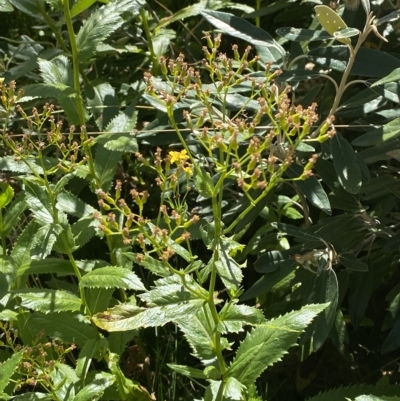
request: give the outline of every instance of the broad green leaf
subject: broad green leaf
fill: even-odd
[[[94,163],[94,167],[97,178],[98,178],[100,187],[105,191],[109,190],[117,168],[117,166],[121,158],[121,153],[112,151],[99,144],[98,143]]]
[[[66,85],[63,83],[40,83],[28,85],[24,87],[25,95],[26,96],[38,97],[43,98],[57,98],[61,96],[69,97],[77,94],[73,87]]]
[[[88,340],[84,345],[80,351],[79,356],[76,362],[76,368],[75,370],[78,377],[84,381],[89,370],[93,359],[100,356],[99,351],[101,347],[107,347],[107,339],[99,337],[101,338],[96,338]]]
[[[351,270],[357,271],[364,272],[368,271],[368,265],[365,263],[359,261],[356,256],[352,253],[344,253],[339,255],[339,262],[344,266]]]
[[[60,211],[67,213],[79,218],[90,216],[92,216],[96,209],[86,203],[71,193],[66,191],[63,191],[58,194],[56,208]]]
[[[132,102],[124,111],[120,113],[110,121],[106,128],[106,131],[112,133],[129,133],[133,132],[136,126],[138,113],[136,109],[136,102]]]
[[[99,129],[102,130],[119,114],[119,100],[114,88],[107,82],[102,82],[96,85],[86,85],[85,90],[88,107]]]
[[[313,30],[297,28],[288,27],[277,28],[276,33],[280,36],[291,41],[299,42],[312,41],[316,41],[329,40],[334,38],[325,31],[321,30]]]
[[[87,287],[90,288],[115,288],[132,289],[142,291],[146,291],[146,289],[135,273],[124,268],[116,266],[109,266],[96,269],[83,276],[79,284],[83,288]]]
[[[293,225],[281,223],[271,223],[272,226],[276,228],[280,231],[287,234],[295,237],[296,238],[306,241],[320,241],[320,237],[316,235],[313,233],[311,233],[304,229],[297,227]]]
[[[12,200],[14,196],[14,191],[12,187],[7,183],[5,182],[0,182],[0,211],[8,205]]]
[[[216,356],[214,348],[214,337],[211,329],[208,323],[208,319],[212,319],[211,313],[209,312],[208,308],[201,308],[193,317],[193,315],[188,318],[184,316],[180,316],[176,321],[193,351],[193,355],[203,361],[203,363],[216,359]],[[206,316],[206,310],[209,315]]]
[[[397,139],[400,134],[400,118],[396,118],[383,126],[372,130],[367,133],[360,136],[353,140],[352,144],[356,146],[371,146],[378,145],[385,142]]]
[[[76,295],[63,291],[48,289],[38,289],[30,288],[28,289],[21,289],[16,291],[12,291],[13,294],[21,299],[21,306],[30,309],[47,314],[47,313],[69,311],[77,312],[80,310],[82,303],[80,299]]]
[[[85,342],[96,337],[98,335],[96,329],[88,323],[87,318],[79,314],[71,312],[55,313],[44,314],[37,312],[31,314],[27,326],[34,332],[38,333],[43,329],[48,337],[62,341],[68,344],[76,344],[79,346],[83,346]]]
[[[13,401],[53,401],[53,398],[48,394],[37,392],[31,393],[33,392],[17,395],[14,399],[13,397]]]
[[[192,300],[185,303],[167,305],[154,307],[146,309],[141,308],[127,304],[117,306],[104,312],[93,316],[92,321],[100,328],[111,332],[116,331],[123,331],[132,330],[140,328],[162,326],[169,322],[178,320],[182,316],[189,316],[193,314],[202,307],[204,300]]]
[[[322,305],[307,305],[300,310],[288,313],[264,324],[258,326],[250,331],[237,350],[235,358],[223,377],[233,377],[246,386],[251,386],[261,373],[270,366],[281,359],[290,347],[296,345],[296,341],[302,332],[312,321],[315,317],[327,307],[327,303]]]
[[[4,392],[3,391],[9,383],[9,381],[16,371],[20,362],[21,362],[25,349],[22,349],[4,362],[0,365],[0,392]]]
[[[36,183],[29,181],[24,181],[25,184],[26,198],[29,208],[38,222],[43,225],[50,224],[54,222],[53,213],[51,202],[50,195],[45,188]]]
[[[73,88],[73,74],[70,62],[68,58],[64,55],[60,55],[52,60],[39,59],[38,62],[41,76],[45,83],[49,85],[55,85],[56,87],[62,85]]]
[[[16,8],[29,16],[34,18],[41,19],[43,18],[39,8],[38,6],[38,2],[43,8],[44,6],[43,1],[41,0],[35,1],[37,0],[9,0],[10,3]]]
[[[254,264],[254,269],[259,273],[270,273],[275,271],[281,268],[288,267],[296,267],[297,263],[292,256],[294,251],[288,250],[279,251],[277,250],[272,251],[268,251],[264,253],[258,258]]]
[[[243,326],[248,325],[255,325],[265,323],[265,318],[260,310],[246,305],[226,304],[219,313],[220,319],[221,333],[229,333],[233,332],[237,333],[242,331]]]
[[[395,397],[397,396],[391,397],[382,396],[366,395],[362,395],[355,398],[354,401],[400,401],[400,397]]]
[[[73,368],[68,365],[65,364],[58,361],[55,364],[55,368],[63,373],[64,376],[72,383],[76,383],[79,381],[79,377],[76,374]]]
[[[255,46],[262,61],[265,62],[281,63],[282,60],[285,54],[285,50],[265,31],[255,26],[243,19],[228,13],[213,11],[202,11],[201,13],[206,20],[220,30],[234,37],[242,39]]]
[[[244,399],[246,392],[246,387],[239,381],[233,377],[229,377],[228,379],[223,381],[209,380],[210,384],[206,389],[204,401],[214,401],[218,400],[227,401],[240,401]]]
[[[352,147],[347,140],[342,137],[338,132],[331,140],[331,150],[334,167],[338,176],[339,182],[346,191],[356,195],[359,191],[362,184],[362,178],[360,169],[358,165],[356,155]]]
[[[114,288],[106,288],[108,289],[100,288],[87,288],[85,292],[86,294],[86,302],[91,314],[96,314],[96,313],[105,311],[108,307],[112,297],[113,291],[114,293]]]
[[[353,325],[355,329],[357,329],[365,315],[367,308],[373,289],[374,281],[374,277],[373,270],[370,268],[368,272],[353,272],[349,286],[349,314]]]
[[[15,156],[6,156],[4,157],[0,157],[0,169],[2,170],[25,174],[29,174],[33,171],[38,174],[43,174],[43,169],[39,162],[37,158],[29,156],[24,157],[24,160],[15,160]],[[54,167],[59,163],[59,159],[48,157],[44,157],[44,164],[46,169],[50,169]]]
[[[90,217],[83,218],[78,221],[71,226],[71,232],[73,239],[75,245],[74,250],[76,250],[82,247],[94,237],[96,233],[96,228],[100,223],[90,216]]]
[[[357,29],[353,28],[346,28],[344,29],[343,29],[334,33],[333,36],[336,40],[353,37],[359,35],[360,33],[361,32]]]
[[[317,78],[321,76],[321,73],[317,71],[310,71],[297,69],[295,70],[289,70],[285,71],[275,79],[279,82],[294,82],[305,81]],[[297,149],[300,150],[301,152],[301,149]]]
[[[43,226],[36,232],[31,248],[31,260],[40,260],[45,259],[49,255],[53,248],[59,236],[63,230],[61,225],[52,223]]]
[[[109,134],[102,134],[98,139],[98,143],[102,144],[105,148],[111,151],[125,153],[130,153],[135,154],[138,150],[138,146],[136,138],[134,137],[132,133],[111,133]]]
[[[97,0],[78,0],[73,6],[70,11],[71,18],[72,18],[78,15],[93,5]]]
[[[250,299],[254,298],[262,294],[266,294],[276,285],[285,278],[290,275],[294,275],[294,271],[296,270],[298,264],[293,260],[293,263],[281,265],[279,269],[270,273],[265,274],[244,293],[240,298],[241,301],[246,301]]]
[[[387,83],[400,81],[400,68],[395,68],[390,74],[379,80],[375,82],[370,86],[373,87]]]
[[[202,370],[197,369],[182,365],[167,364],[167,366],[175,372],[188,377],[190,378],[199,379],[206,379],[206,375],[204,374]]]
[[[313,176],[312,176],[305,180],[297,180],[292,183],[299,188],[300,192],[305,195],[308,201],[316,207],[330,215],[332,212],[330,203],[327,195],[319,181]],[[299,177],[303,171],[301,167],[294,164],[287,169],[287,173],[289,177],[294,178]]]
[[[150,271],[158,276],[162,276],[165,277],[171,275],[170,271],[168,269],[162,261],[155,259],[148,255],[145,255],[143,260],[138,261],[136,257],[137,254],[131,253],[124,253],[125,256],[139,265],[144,267]]]
[[[210,175],[205,169],[200,166],[199,165],[200,172],[196,169],[193,170],[193,182],[196,190],[204,199],[208,199],[212,197],[213,196],[214,184],[212,179]]]
[[[110,386],[114,383],[116,379],[114,375],[105,372],[101,372],[96,374],[93,381],[89,384],[83,387],[76,395],[72,401],[91,401],[100,397],[102,397],[104,390]]]
[[[396,10],[392,12],[381,18],[377,19],[374,21],[374,25],[378,26],[384,23],[398,20],[400,17],[400,11],[398,10]]]
[[[400,346],[400,321],[399,317],[397,317],[389,333],[385,339],[383,343],[381,352],[384,354],[397,350]]]
[[[315,277],[312,293],[308,298],[306,302],[319,303],[324,304],[329,303],[327,307],[320,313],[306,330],[300,344],[304,345],[312,337],[313,352],[316,352],[323,345],[329,334],[336,318],[339,292],[338,281],[335,273],[330,267],[319,275]]]
[[[361,47],[357,53],[355,61],[351,71],[351,75],[359,75],[369,77],[376,77],[380,78],[386,76],[396,68],[400,67],[400,60],[387,53],[377,50],[365,47]],[[307,55],[308,58],[317,63],[328,68],[331,68],[337,71],[343,72],[346,68],[349,57],[348,48],[342,45],[340,46],[333,46],[317,48],[310,51]]]
[[[121,26],[124,22],[121,16],[125,11],[128,11],[137,14],[141,6],[138,1],[128,0],[119,0],[117,1],[113,1],[106,5],[101,7],[92,13],[82,26],[77,35],[76,42],[79,53],[79,61],[83,63],[87,62],[94,54],[97,46],[102,43],[105,39]]]
[[[342,19],[334,10],[327,6],[323,5],[315,6],[316,15],[322,27],[331,35],[335,37],[335,33],[342,30],[348,28],[344,21]],[[336,40],[337,40],[347,45],[351,45],[351,41],[347,37],[343,38],[337,38],[336,36]]]
[[[296,0],[278,0],[268,5],[251,12],[243,15],[244,18],[255,18],[263,16],[272,14],[282,9],[287,7],[292,3],[296,2]]]
[[[32,263],[19,266],[17,274],[20,276],[24,274],[35,274],[33,275],[41,274],[55,273],[58,276],[64,276],[74,274],[74,271],[70,261],[66,259],[56,258],[50,258],[52,257],[41,260],[33,260]]]

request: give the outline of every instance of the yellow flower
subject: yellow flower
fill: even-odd
[[[186,166],[188,167],[184,167],[184,169],[183,169],[186,173],[188,175],[192,175],[193,173],[191,166]]]
[[[169,154],[171,157],[170,163],[172,164],[175,163],[180,164],[180,162],[184,162],[189,158],[187,154],[186,150],[182,150],[181,152],[171,151],[170,150]]]

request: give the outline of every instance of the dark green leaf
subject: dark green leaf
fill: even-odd
[[[339,259],[340,263],[346,267],[351,270],[357,271],[364,272],[368,271],[368,265],[365,263],[359,261],[354,254],[350,253],[344,253],[340,255]]]
[[[178,365],[168,364],[166,365],[174,371],[182,375],[192,378],[197,379],[206,379],[206,375],[204,374],[202,370],[191,368],[187,366],[182,365]]]
[[[263,62],[268,62],[268,61],[280,64],[285,53],[284,49],[266,32],[243,19],[228,13],[213,11],[202,11],[202,14],[206,20],[220,30],[234,37],[239,38],[248,42],[255,46]]]
[[[94,167],[96,175],[99,181],[99,185],[104,191],[108,191],[110,189],[111,185],[116,169],[121,157],[121,153],[112,151],[107,149],[99,144],[98,143],[94,163]]]
[[[358,165],[356,155],[351,145],[338,132],[331,140],[331,149],[334,166],[340,183],[345,190],[353,194],[358,193],[361,187],[362,181],[361,171]]]
[[[3,362],[0,366],[0,392],[4,392],[3,391],[9,383],[9,381],[11,378],[15,373],[18,367],[18,366],[22,359],[25,351],[24,349],[23,349],[13,355],[12,356],[12,357]]]
[[[383,126],[372,130],[365,134],[360,136],[353,140],[352,144],[356,146],[371,146],[378,145],[385,142],[398,138],[400,134],[400,118],[396,118]]]

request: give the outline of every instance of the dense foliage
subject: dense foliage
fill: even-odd
[[[400,400],[398,364],[400,343],[399,210],[400,55],[397,51],[399,13],[391,3],[380,0],[323,4],[318,1],[239,2],[214,0],[194,2],[123,0],[0,0],[1,133],[0,232],[0,399],[27,400],[268,400]]]

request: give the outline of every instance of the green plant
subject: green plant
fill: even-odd
[[[46,23],[58,45],[49,52],[32,39],[24,38],[26,50],[7,48],[15,60],[21,51],[24,61],[5,73],[8,86],[2,86],[2,170],[10,172],[22,190],[16,198],[9,183],[1,183],[0,228],[2,251],[0,270],[0,317],[4,337],[0,371],[1,397],[24,400],[31,395],[26,385],[36,385],[32,397],[43,399],[185,399],[204,396],[205,400],[273,399],[274,394],[257,385],[258,377],[300,339],[299,358],[302,362],[322,348],[328,337],[345,358],[349,358],[346,319],[356,327],[362,325],[367,304],[381,281],[396,276],[397,230],[396,166],[385,170],[375,162],[396,156],[397,120],[355,139],[351,145],[352,132],[339,127],[358,116],[372,128],[380,106],[396,102],[397,71],[378,82],[361,77],[383,77],[399,65],[398,60],[384,52],[362,47],[368,36],[382,24],[391,24],[392,14],[374,23],[367,2],[362,2],[366,17],[363,31],[348,27],[329,7],[317,6],[317,17],[327,32],[314,29],[280,28],[281,45],[266,32],[233,15],[190,5],[154,28],[154,14],[143,2],[126,0],[96,7],[93,1],[9,2]],[[205,35],[204,59],[199,70],[187,63],[182,54],[171,59],[160,57],[174,38],[162,29],[180,16],[190,16],[200,11],[204,19],[221,30],[255,46],[239,53],[237,44],[225,49],[220,36]],[[362,394],[399,395],[396,387],[387,385],[351,387],[316,396],[318,400],[342,397],[362,399]],[[398,348],[398,286],[393,286],[388,296],[391,313],[382,327],[393,327],[382,349],[386,352]],[[143,39],[149,44],[149,52],[135,51],[144,57],[134,66],[149,66],[144,82],[137,81],[137,71],[124,76],[127,53]],[[151,342],[155,327],[157,342],[163,332],[176,343],[172,357],[157,355]],[[134,344],[137,354],[133,362],[135,374],[130,376],[119,359]],[[29,111],[32,104],[41,107],[44,98],[56,100],[68,119],[67,128],[52,104]],[[17,93],[12,79],[31,74],[23,92]],[[178,351],[185,337],[196,360]],[[315,47],[314,42],[339,40],[341,46],[325,45]],[[271,11],[257,2],[256,18]],[[289,55],[282,46],[284,40],[295,42]],[[321,80],[309,92],[305,86],[310,79]],[[360,85],[368,85],[364,93],[352,95]],[[234,3],[214,2],[215,9]],[[370,146],[374,147],[358,153],[356,146]],[[304,70],[305,58],[316,63]],[[137,106],[151,110],[138,115]],[[105,55],[114,54],[115,66]],[[162,377],[168,363],[168,379]],[[143,26],[144,36],[135,28]],[[49,3],[54,13],[47,13]]]

